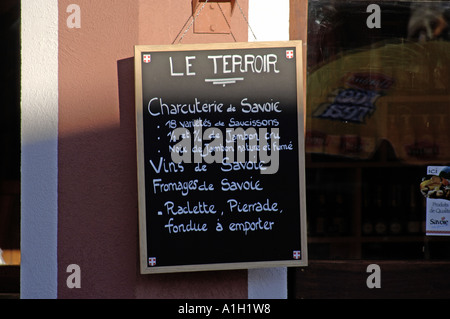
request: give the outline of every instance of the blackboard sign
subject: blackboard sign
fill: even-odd
[[[303,266],[307,265],[304,165],[304,121],[302,71],[302,47],[300,41],[281,42],[154,46],[135,46],[137,146],[139,195],[139,220],[141,273],[153,273],[290,266]]]

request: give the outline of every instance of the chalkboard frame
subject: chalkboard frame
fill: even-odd
[[[302,41],[278,41],[274,42],[225,43],[203,44],[150,45],[135,45],[135,70],[136,136],[137,158],[138,200],[140,267],[141,274],[149,274],[206,271],[283,267],[303,267],[308,265],[307,246],[306,213],[305,162],[304,132],[305,122],[304,90],[303,81],[303,58]],[[299,227],[300,235],[301,259],[267,261],[216,263],[187,265],[181,265],[150,267],[147,260],[147,222],[145,182],[144,143],[143,99],[142,74],[142,54],[154,52],[197,51],[247,49],[284,48],[292,48],[295,47],[297,53],[295,57],[296,65],[298,141],[299,158],[298,162],[299,172],[298,181],[299,185],[300,223]]]

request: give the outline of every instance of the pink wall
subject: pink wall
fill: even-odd
[[[66,10],[73,0],[59,0],[59,113],[58,178],[58,298],[247,298],[247,270],[157,275],[139,275],[138,224],[134,103],[134,44],[171,44],[183,28],[191,13],[191,0],[150,1],[146,0],[79,0],[75,2],[81,7],[81,29],[69,29],[65,23],[69,15]],[[182,43],[235,42],[231,34],[194,34],[192,27],[184,38]],[[239,42],[247,42],[247,25],[237,7],[230,24],[235,39]],[[66,285],[66,266],[77,263],[81,269],[81,289],[69,289]],[[240,4],[247,16],[248,1],[239,0]]]

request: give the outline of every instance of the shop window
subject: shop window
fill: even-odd
[[[450,195],[449,177],[445,168],[450,165],[450,147],[447,127],[450,117],[450,4],[446,2],[430,2],[380,1],[375,8],[370,6],[374,1],[326,1],[310,0],[308,4],[307,67],[306,169],[309,259],[378,259],[382,260],[403,259],[450,260],[450,233],[445,223],[450,223]],[[442,223],[441,230],[431,231],[430,206],[435,199],[440,213],[436,223]],[[430,167],[438,167],[441,173],[431,173]]]

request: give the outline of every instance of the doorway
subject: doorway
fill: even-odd
[[[20,253],[20,165],[21,161],[20,130],[20,0],[5,0],[0,2],[0,36],[2,45],[0,47],[0,77],[1,81],[0,124],[0,246],[2,252],[0,262],[0,298],[18,297],[19,293]]]

